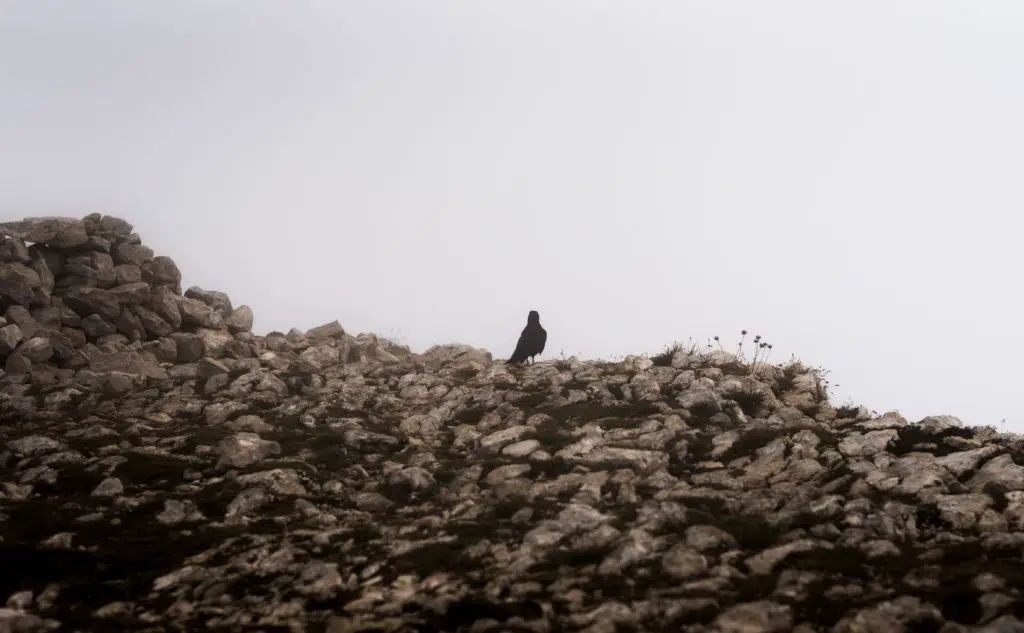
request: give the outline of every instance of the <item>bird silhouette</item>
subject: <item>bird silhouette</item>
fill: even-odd
[[[522,331],[515,349],[507,363],[515,364],[522,363],[528,358],[534,363],[534,356],[543,352],[546,343],[547,333],[540,323],[539,314],[536,310],[531,310],[528,315],[527,324]]]

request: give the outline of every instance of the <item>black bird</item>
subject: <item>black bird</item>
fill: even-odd
[[[534,363],[534,356],[543,352],[548,334],[540,324],[539,313],[535,310],[531,310],[528,315],[527,324],[523,330],[513,353],[507,363],[517,364],[524,362],[528,358]]]

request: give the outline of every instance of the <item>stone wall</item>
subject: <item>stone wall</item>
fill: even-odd
[[[165,372],[161,365],[197,362],[201,357],[252,357],[259,351],[252,334],[253,311],[247,306],[234,307],[227,294],[192,286],[182,294],[182,274],[174,261],[145,245],[130,223],[116,217],[93,214],[83,218],[33,218],[0,224],[0,366],[8,376],[29,374],[39,367],[61,370],[121,371],[161,378]]]

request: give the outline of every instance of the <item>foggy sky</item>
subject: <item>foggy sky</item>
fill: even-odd
[[[718,334],[732,348],[744,327],[774,343],[773,360],[799,359],[831,370],[837,405],[849,400],[879,411],[897,409],[912,420],[936,413],[1024,432],[1019,343],[1024,131],[1024,3],[1008,1],[714,2],[576,2],[156,0],[70,2],[10,0],[0,5],[0,221],[38,215],[114,214],[131,220],[147,245],[176,260],[188,285],[227,291],[235,303],[254,307],[257,331],[305,329],[337,318],[350,332],[377,332],[422,350],[435,343],[465,342],[507,358],[531,308],[550,333],[544,358],[655,353],[674,340],[703,342]]]

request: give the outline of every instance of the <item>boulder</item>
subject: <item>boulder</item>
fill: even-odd
[[[29,249],[23,240],[5,236],[0,236],[0,262],[15,262],[27,264],[31,261]]]
[[[132,265],[140,268],[152,260],[154,256],[153,250],[141,244],[135,244],[124,242],[120,242],[113,248],[113,259],[116,265]]]
[[[148,351],[128,348],[124,345],[107,345],[105,349],[95,348],[87,352],[89,359],[89,369],[97,373],[118,372],[143,375],[151,378],[160,380],[168,378],[167,372],[159,366],[159,362],[153,354]]]
[[[121,313],[121,304],[116,295],[105,289],[86,286],[77,286],[68,289],[62,296],[64,303],[78,314],[83,317],[95,314],[110,322],[116,322]]]
[[[88,242],[88,236],[82,220],[78,219],[59,217],[39,217],[12,222],[0,223],[0,234],[20,239],[29,242],[40,243],[59,248],[71,248]]]
[[[245,304],[234,309],[224,322],[225,326],[233,333],[251,331],[254,323],[254,315],[252,309]]]
[[[36,297],[36,291],[42,287],[41,279],[37,271],[24,263],[13,261],[0,262],[0,301],[27,306],[32,304]]]
[[[165,256],[156,256],[149,262],[142,265],[143,279],[155,285],[167,287],[171,289],[176,293],[181,293],[180,287],[182,276],[177,264],[170,258]]]
[[[217,329],[223,325],[223,321],[217,313],[207,305],[199,300],[181,296],[175,296],[176,300],[183,325],[187,326]]]
[[[115,298],[120,304],[127,304],[140,305],[144,304],[149,300],[151,292],[149,284],[142,282],[136,282],[118,286],[110,289],[109,294]]]
[[[184,294],[184,296],[190,298],[198,300],[202,302],[225,317],[229,316],[233,310],[231,301],[229,297],[226,293],[217,291],[205,290],[197,286],[191,286]]]
[[[23,335],[21,329],[18,325],[11,323],[0,328],[0,360],[4,359],[12,352],[16,349],[23,339]]]
[[[303,336],[308,340],[311,345],[328,339],[339,338],[345,335],[345,330],[337,320],[335,320],[320,326],[315,327],[307,331]]]
[[[83,279],[91,286],[106,288],[113,286],[116,282],[116,276],[114,262],[111,256],[104,252],[90,252],[79,255],[68,257],[64,260],[62,271],[64,275],[70,275],[74,278],[63,280],[65,285],[78,285]]]

